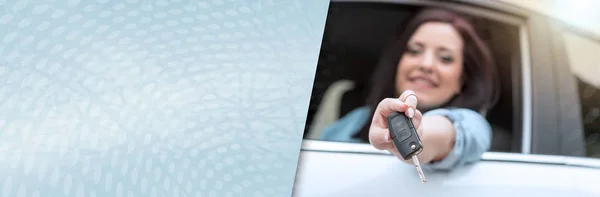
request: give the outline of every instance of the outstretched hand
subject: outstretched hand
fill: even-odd
[[[417,128],[417,133],[420,138],[423,132],[422,125],[421,127],[422,113],[417,108],[418,99],[414,92],[410,90],[406,90],[401,94],[399,98],[386,98],[380,102],[375,110],[371,124],[369,134],[369,140],[372,146],[380,150],[386,150],[392,153],[397,157],[407,163],[411,163],[407,160],[404,160],[395,147],[391,139],[391,136],[388,127],[387,116],[394,112],[398,112],[403,113],[410,118],[415,128]]]

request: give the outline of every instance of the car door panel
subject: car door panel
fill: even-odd
[[[428,181],[425,185],[421,183],[414,167],[401,162],[395,156],[380,153],[353,151],[320,150],[306,145],[301,154],[294,190],[294,197],[343,196],[399,196],[440,197],[472,197],[538,196],[555,197],[570,196],[585,197],[600,196],[600,192],[594,186],[594,180],[600,176],[600,170],[595,168],[577,167],[549,164],[523,162],[529,156],[504,153],[486,153],[485,157],[513,157],[522,159],[500,161],[486,160],[450,171],[424,172]],[[364,150],[369,150],[362,144],[345,144],[346,150],[359,146]],[[329,145],[335,146],[335,142],[318,142],[323,147]],[[559,157],[546,157],[559,159]]]

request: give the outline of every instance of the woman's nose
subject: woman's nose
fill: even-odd
[[[430,71],[433,67],[435,63],[434,54],[433,56],[432,52],[429,52],[425,53],[421,61],[421,63],[420,67],[423,69]]]

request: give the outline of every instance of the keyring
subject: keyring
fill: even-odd
[[[403,102],[405,102],[408,97],[412,95],[412,96],[416,96],[415,97],[418,101],[418,98],[416,94],[412,93],[408,94],[404,99]]]

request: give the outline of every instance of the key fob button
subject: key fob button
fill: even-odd
[[[391,132],[392,138],[393,143],[397,150],[404,159],[409,159],[415,155],[420,153],[423,147],[411,121],[407,116],[402,113],[394,112],[387,117],[389,130]]]
[[[402,116],[395,116],[392,120],[393,124],[392,125],[394,133],[393,138],[398,138],[397,141],[401,142],[411,137],[412,136],[412,132],[408,129],[413,127],[410,126],[406,120],[402,120],[402,119],[406,119]]]

